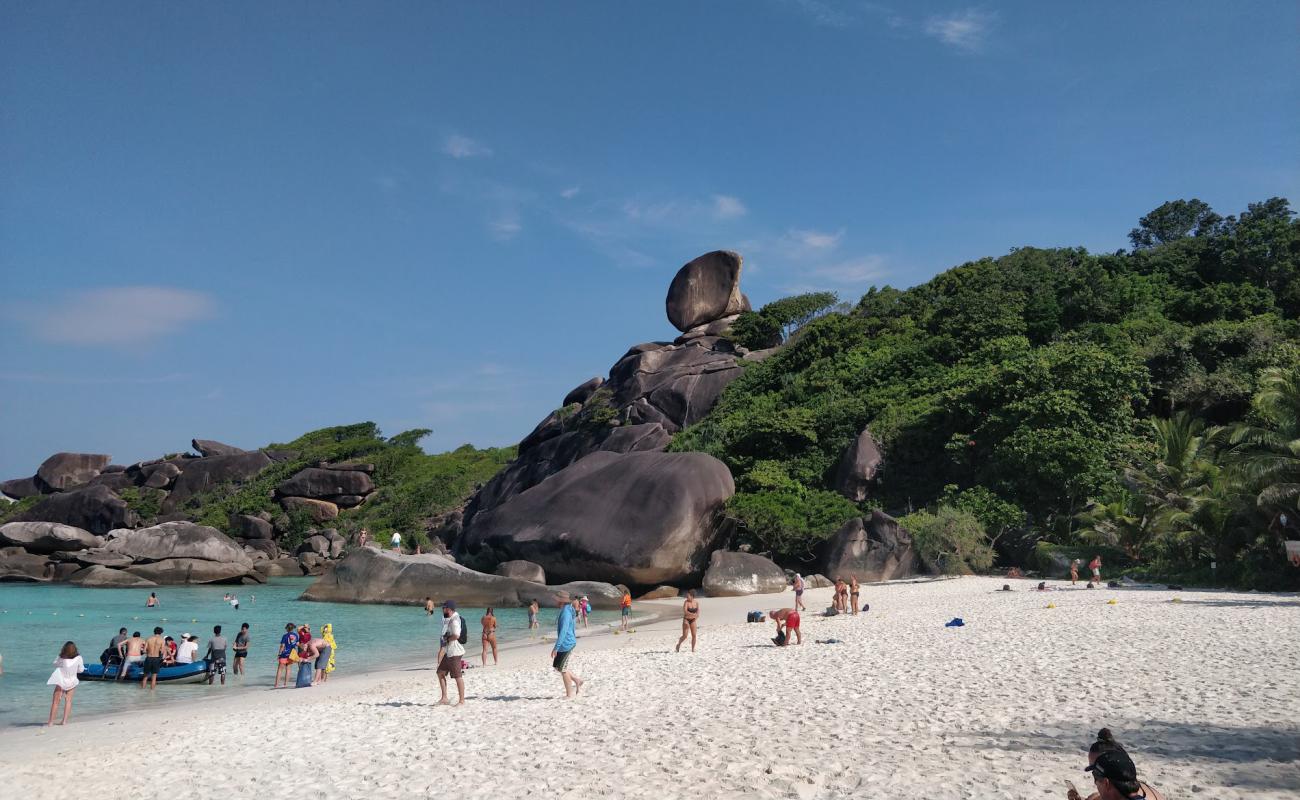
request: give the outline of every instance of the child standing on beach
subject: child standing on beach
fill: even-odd
[[[85,671],[84,664],[74,642],[68,640],[61,650],[59,656],[54,662],[55,669],[47,681],[47,685],[54,686],[53,695],[47,726],[53,726],[57,709],[61,699],[64,703],[61,725],[66,725],[71,712],[73,697],[76,688],[79,684],[78,674]]]
[[[620,605],[621,611],[621,631],[627,632],[629,626],[632,601],[630,592],[625,591],[621,599]]]

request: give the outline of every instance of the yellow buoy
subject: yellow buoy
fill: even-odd
[[[1111,605],[1115,605],[1117,604],[1117,600],[1113,599],[1107,600],[1107,604]]]
[[[1177,603],[1181,603],[1182,602],[1180,598],[1176,597],[1171,600],[1171,602]]]
[[[1045,608],[1052,609],[1056,608],[1056,605],[1053,603],[1049,603]]]

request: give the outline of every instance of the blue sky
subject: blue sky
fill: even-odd
[[[185,3],[4,3],[0,5],[0,478],[28,475],[51,451],[106,451],[123,463],[185,448],[195,435],[253,447],[326,425],[373,419],[388,433],[432,427],[428,450],[516,442],[578,382],[606,371],[632,343],[675,336],[663,313],[664,293],[677,267],[707,249],[734,248],[746,255],[744,287],[756,303],[813,287],[855,299],[872,284],[913,285],[957,263],[1027,245],[1119,249],[1139,216],[1167,199],[1198,196],[1226,214],[1269,196],[1300,196],[1298,7],[1292,2],[890,4],[820,0],[696,0],[689,2]]]

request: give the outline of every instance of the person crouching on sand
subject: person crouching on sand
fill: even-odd
[[[1108,727],[1099,731],[1096,739],[1089,748],[1088,758],[1089,766],[1084,770],[1092,774],[1097,791],[1083,798],[1071,784],[1067,796],[1068,800],[1165,800],[1156,789],[1136,778],[1136,767],[1122,746],[1116,741]]]
[[[791,607],[771,611],[769,615],[776,625],[777,635],[774,641],[780,646],[789,645],[791,633],[795,636],[798,644],[802,644],[800,624],[801,622],[799,612]]]
[[[576,633],[576,611],[568,593],[562,591],[555,594],[558,611],[556,643],[551,653],[554,670],[560,673],[565,690],[566,700],[579,694],[584,681],[572,673],[570,662],[571,655],[577,644]]]

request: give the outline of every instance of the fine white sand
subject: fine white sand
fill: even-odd
[[[333,680],[326,688],[253,691],[186,710],[171,704],[157,712],[78,721],[64,729],[17,728],[0,733],[0,768],[4,796],[409,798],[414,797],[662,798],[681,797],[1064,798],[1066,778],[1091,791],[1085,752],[1098,727],[1109,726],[1132,753],[1142,777],[1171,798],[1296,798],[1300,793],[1300,602],[1295,596],[1221,592],[1076,589],[1037,593],[1030,581],[1011,581],[1015,592],[998,593],[1004,579],[970,578],[863,587],[867,615],[826,619],[805,615],[803,646],[774,648],[771,625],[746,625],[744,611],[791,604],[793,595],[704,600],[699,652],[673,653],[679,622],[660,622],[628,635],[581,639],[574,663],[588,682],[579,698],[566,702],[545,648],[516,649],[500,667],[467,671],[468,702],[464,708],[437,707],[437,681],[430,667]],[[828,589],[806,594],[811,608],[828,605]],[[966,619],[964,628],[943,627],[957,615]],[[814,644],[832,636],[843,644]]]

